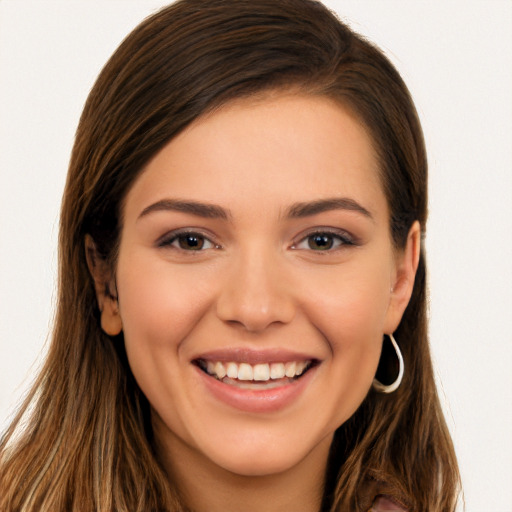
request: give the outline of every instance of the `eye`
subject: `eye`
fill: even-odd
[[[172,234],[162,240],[157,244],[161,247],[170,247],[186,251],[199,251],[220,247],[215,244],[209,239],[200,233],[194,232],[181,232]]]
[[[350,246],[355,245],[353,238],[348,233],[342,232],[344,233],[325,231],[317,231],[307,235],[307,236],[301,239],[298,243],[293,245],[291,249],[302,249],[311,250],[319,252],[325,252],[337,249],[344,246]]]

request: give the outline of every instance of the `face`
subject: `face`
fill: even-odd
[[[383,336],[396,328],[408,298],[406,252],[395,253],[390,236],[388,207],[379,179],[378,164],[367,132],[350,112],[326,98],[279,94],[264,98],[237,101],[197,121],[165,146],[148,164],[127,195],[116,275],[119,309],[129,362],[138,384],[150,402],[156,435],[172,459],[185,452],[207,464],[244,475],[263,475],[286,471],[317,452],[325,459],[334,431],[354,413],[368,392],[378,364]]]

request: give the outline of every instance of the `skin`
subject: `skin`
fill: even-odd
[[[354,413],[370,389],[379,360],[383,336],[396,330],[412,291],[419,254],[419,224],[413,224],[405,250],[394,250],[390,235],[388,206],[378,176],[378,165],[369,134],[350,111],[328,99],[295,94],[277,93],[262,98],[238,100],[195,122],[153,157],[127,195],[115,280],[110,276],[110,286],[117,289],[118,301],[105,294],[105,273],[94,254],[93,240],[87,240],[89,266],[96,282],[103,329],[111,335],[123,330],[129,362],[135,378],[151,404],[153,425],[164,466],[195,511],[238,510],[319,510],[327,458],[334,431]],[[274,412],[241,411],[214,398],[203,385],[204,377],[192,361],[209,350],[235,348],[292,350],[312,356],[319,362],[297,399]],[[194,201],[223,208],[227,218],[213,218],[165,207],[151,207],[162,200]],[[349,199],[351,208],[335,207],[299,217],[288,215],[293,205],[335,198]],[[183,228],[202,235],[203,250],[189,250],[174,235]],[[312,242],[312,233],[325,233],[333,248],[322,250]],[[353,210],[354,202],[366,211]]]

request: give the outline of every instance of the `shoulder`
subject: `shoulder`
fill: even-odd
[[[375,500],[369,512],[408,512],[406,508],[391,498],[387,496],[379,495]]]

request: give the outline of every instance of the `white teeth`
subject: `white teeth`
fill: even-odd
[[[282,363],[272,363],[270,366],[270,378],[273,379],[281,379],[285,377],[285,365]]]
[[[238,379],[241,380],[247,381],[249,380],[253,380],[253,370],[252,366],[246,363],[241,363],[238,368]]]
[[[211,361],[208,361],[207,364],[206,369],[209,374],[217,373],[215,371],[215,363]]]
[[[226,377],[240,381],[255,381],[262,382],[272,380],[277,380],[287,378],[293,378],[303,374],[306,369],[310,366],[310,361],[295,361],[283,363],[261,363],[253,365],[246,363],[241,363],[229,362],[225,363],[218,361],[205,361],[203,368],[209,374],[219,379],[223,379]]]
[[[291,378],[295,376],[296,364],[295,362],[287,362],[285,365],[285,373],[286,377]]]
[[[222,362],[216,362],[214,365],[214,371],[212,372],[208,371],[208,373],[213,374],[214,374],[220,379],[224,378],[227,374],[226,370]]]
[[[237,364],[233,362],[229,362],[226,366],[226,373],[229,378],[236,379],[238,378],[238,366]]]
[[[304,371],[307,365],[307,362],[303,361],[301,361],[296,363],[296,367],[295,374],[297,375],[301,375]]]
[[[253,380],[258,381],[264,381],[269,380],[270,376],[270,369],[269,364],[258,364],[253,367]]]

